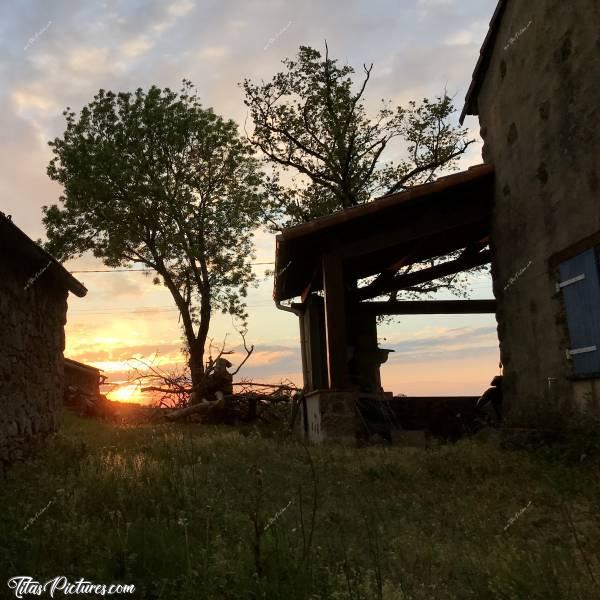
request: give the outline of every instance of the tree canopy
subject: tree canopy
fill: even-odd
[[[59,204],[43,208],[48,240],[47,249],[67,259],[91,251],[109,267],[126,266],[136,263],[149,267],[157,273],[156,283],[165,283],[179,311],[188,351],[193,386],[199,386],[204,372],[204,352],[213,310],[220,310],[245,320],[246,314],[244,298],[254,278],[249,260],[253,257],[253,233],[265,207],[261,171],[252,149],[238,134],[236,123],[222,118],[200,104],[192,84],[185,80],[180,92],[154,87],[128,94],[101,90],[78,115],[70,109],[65,110],[66,129],[63,135],[50,143],[54,156],[48,167],[48,175],[65,188]]]
[[[365,66],[362,81],[355,85],[356,72],[352,66],[339,64],[327,54],[307,46],[301,46],[296,59],[284,59],[284,70],[276,73],[269,82],[254,83],[247,78],[242,84],[254,129],[249,133],[250,142],[260,150],[276,170],[269,189],[279,208],[277,222],[272,223],[275,227],[291,225],[371,200],[375,195],[400,190],[409,186],[430,181],[441,171],[451,169],[473,141],[466,138],[466,129],[453,125],[451,119],[454,109],[451,98],[446,93],[432,100],[425,98],[421,103],[409,102],[407,107],[395,106],[383,100],[374,115],[368,115],[364,97],[373,66]],[[397,161],[388,158],[391,142],[396,139],[405,146],[405,156]]]
[[[274,75],[270,81],[257,83],[247,79],[241,83],[254,128],[247,133],[251,143],[259,149],[272,171],[268,186],[274,209],[269,222],[273,230],[307,221],[372,200],[377,196],[400,191],[412,186],[432,181],[441,173],[453,170],[460,158],[474,141],[467,138],[467,131],[453,122],[454,107],[452,100],[445,92],[436,98],[409,102],[405,108],[384,100],[373,114],[368,112],[365,95],[374,65],[363,65],[363,76],[359,82],[353,66],[340,64],[329,56],[326,44],[324,53],[307,46],[301,46],[296,58],[283,60],[284,69]],[[409,295],[432,293],[444,288],[458,295],[465,295],[469,277],[461,272],[404,291]],[[441,256],[424,265],[412,264],[397,275],[439,263]]]

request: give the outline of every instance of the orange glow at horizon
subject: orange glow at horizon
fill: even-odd
[[[162,393],[140,391],[142,386],[151,385],[150,380],[139,385],[140,377],[148,374],[151,368],[165,375],[183,375],[187,370],[181,327],[176,311],[151,314],[135,307],[170,306],[172,301],[165,287],[153,285],[138,273],[106,275],[89,276],[89,293],[85,301],[73,300],[68,313],[65,356],[100,369],[107,379],[103,392],[112,401],[148,405],[162,399]],[[385,390],[398,394],[417,395],[480,395],[498,371],[499,360],[494,317],[486,315],[429,315],[409,317],[381,325],[378,332],[381,345],[396,349],[381,369],[382,384]],[[276,383],[289,378],[302,387],[300,348],[296,319],[272,306],[272,280],[264,280],[258,287],[249,291],[248,302],[251,328],[248,339],[256,349],[236,379],[249,378],[261,383]],[[230,358],[236,367],[246,354],[228,316],[216,312],[211,320],[211,335],[217,350],[223,341],[236,353]],[[483,276],[473,280],[479,287],[473,297],[489,297],[488,282]],[[272,240],[265,240],[261,258],[273,256]],[[104,267],[89,260],[71,268]],[[217,351],[208,344],[206,354]]]
[[[145,404],[144,393],[141,392],[138,384],[132,384],[126,383],[121,385],[120,385],[106,394],[107,398],[112,401],[119,402],[123,402],[141,404]]]

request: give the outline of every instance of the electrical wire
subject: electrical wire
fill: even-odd
[[[78,270],[68,271],[72,274],[89,273],[111,273],[134,272],[155,272],[155,269],[104,269],[100,270]],[[275,265],[274,261],[269,261],[265,262],[260,262],[248,263],[252,266],[267,265]]]
[[[141,307],[140,309],[130,310],[124,310],[116,308],[114,309],[109,308],[96,310],[92,309],[88,310],[69,310],[69,315],[73,316],[106,315],[131,314],[146,314],[160,312],[179,312],[179,309],[175,307],[159,307],[155,308],[149,307]],[[272,305],[272,303],[268,302],[262,304],[248,305],[245,307],[250,309],[267,307]]]

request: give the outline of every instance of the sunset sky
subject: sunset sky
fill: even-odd
[[[247,115],[238,84],[244,77],[269,79],[279,68],[281,59],[295,55],[300,44],[322,48],[326,38],[331,55],[360,69],[363,63],[375,63],[367,98],[372,106],[385,97],[397,104],[439,94],[446,88],[460,109],[496,0],[318,0],[302,1],[278,0],[25,0],[0,6],[1,43],[4,58],[0,71],[0,209],[33,239],[44,237],[40,206],[57,202],[61,189],[47,178],[45,170],[51,154],[46,142],[64,131],[62,111],[67,105],[78,111],[101,88],[124,92],[152,85],[177,89],[183,77],[195,82],[204,105],[242,125]],[[89,290],[85,299],[70,295],[65,356],[101,367],[113,382],[122,382],[140,359],[171,367],[181,361],[181,337],[174,306],[167,289],[154,286],[146,273],[80,273],[107,268],[91,256],[65,264]],[[385,389],[404,394],[478,394],[498,371],[496,325],[494,315],[405,317],[380,329],[381,345],[395,350],[382,372]],[[263,381],[290,379],[301,384],[297,319],[276,309],[271,299],[272,280],[263,276],[269,264],[254,266],[262,281],[248,298],[250,318],[248,340],[257,348],[241,375]],[[274,261],[274,237],[258,230],[256,238],[256,263]],[[215,315],[211,334],[219,345],[227,333],[234,347],[239,343],[229,317]],[[473,280],[473,298],[492,298],[490,277],[484,275]],[[481,162],[481,145],[478,141],[462,162],[464,167]],[[125,386],[113,393],[116,399],[140,399]],[[470,116],[465,123],[478,140],[478,121]]]

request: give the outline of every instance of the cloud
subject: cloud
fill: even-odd
[[[498,351],[498,342],[496,328],[491,326],[483,327],[466,327],[451,329],[440,329],[434,332],[429,331],[417,332],[412,336],[395,343],[386,342],[385,347],[393,349],[395,354],[390,355],[389,362],[421,361],[425,359],[440,358],[462,358],[483,352],[493,353]]]
[[[224,57],[227,53],[227,49],[221,46],[213,46],[207,47],[202,49],[198,54],[198,58],[205,59],[219,59]]]
[[[82,73],[87,73],[94,72],[96,75],[108,72],[112,67],[109,48],[105,47],[97,47],[77,46],[70,49],[69,53],[66,58],[66,67],[75,75]]]
[[[437,9],[446,6],[450,6],[455,3],[456,0],[418,0],[417,4],[419,8],[427,10]]]
[[[34,238],[43,236],[41,205],[55,203],[62,189],[47,178],[45,170],[52,155],[46,141],[62,134],[65,124],[62,111],[67,105],[79,111],[100,88],[126,92],[154,84],[177,89],[184,76],[197,83],[203,104],[242,125],[247,113],[238,84],[243,78],[268,79],[281,68],[281,59],[294,56],[302,43],[321,48],[327,38],[332,55],[360,70],[363,62],[376,64],[366,96],[373,107],[381,97],[400,103],[441,92],[446,85],[461,98],[468,84],[496,0],[440,0],[303,2],[287,0],[242,0],[194,2],[190,0],[99,0],[91,2],[57,1],[37,4],[34,12],[28,3],[0,3],[0,45],[4,59],[0,74],[0,210],[12,214],[15,222]],[[180,325],[173,311],[133,314],[139,306],[173,306],[167,292],[134,275],[81,275],[91,292],[84,299],[70,298],[66,341],[74,359],[119,361],[135,350],[146,356],[158,347],[171,360],[178,356]],[[260,380],[301,373],[297,318],[274,310],[269,281],[254,294],[249,319],[258,350],[243,371]],[[461,334],[431,333],[411,342],[397,340],[398,357],[411,362],[411,351],[420,355],[468,352],[469,345],[494,349],[493,334],[488,341],[464,330]],[[258,239],[259,260],[273,260],[274,238],[263,233]],[[216,340],[230,328],[230,320],[216,316],[213,325]],[[24,44],[51,22],[47,28],[25,52]],[[265,53],[264,46],[276,36],[275,40]]]
[[[111,274],[97,274],[95,281],[88,283],[88,290],[97,296],[101,295],[107,299],[113,300],[116,298],[130,299],[130,301],[139,300],[143,297],[145,289],[147,289],[148,281],[144,287],[141,282],[142,278],[141,274],[132,275],[117,273]],[[96,291],[100,288],[100,294]],[[103,282],[101,277],[105,277]]]
[[[296,357],[297,351],[291,349],[275,350],[259,350],[254,352],[249,359],[251,366],[256,367],[262,367],[268,365],[276,365],[291,357]],[[235,357],[229,359],[235,363]]]
[[[480,47],[485,36],[488,26],[488,22],[483,20],[471,23],[466,27],[457,31],[453,31],[444,39],[444,43],[448,45],[472,45]]]
[[[154,43],[142,35],[123,44],[120,50],[127,58],[136,58],[144,54],[154,47]]]
[[[98,337],[95,341],[75,346],[69,357],[82,362],[96,362],[103,360],[120,362],[132,359],[155,359],[163,362],[180,360],[182,343],[158,342],[154,343],[128,344],[127,340],[115,338],[102,338]]]
[[[182,16],[187,15],[195,7],[195,3],[190,0],[181,0],[171,4],[167,9],[167,13],[171,16],[178,18]]]
[[[446,14],[456,4],[456,0],[417,0],[417,13],[420,19],[424,19],[433,15],[437,12]]]
[[[57,106],[52,99],[39,93],[25,89],[16,89],[11,93],[11,97],[16,109],[19,114],[25,114],[32,110],[38,113],[47,113],[57,110]]]

